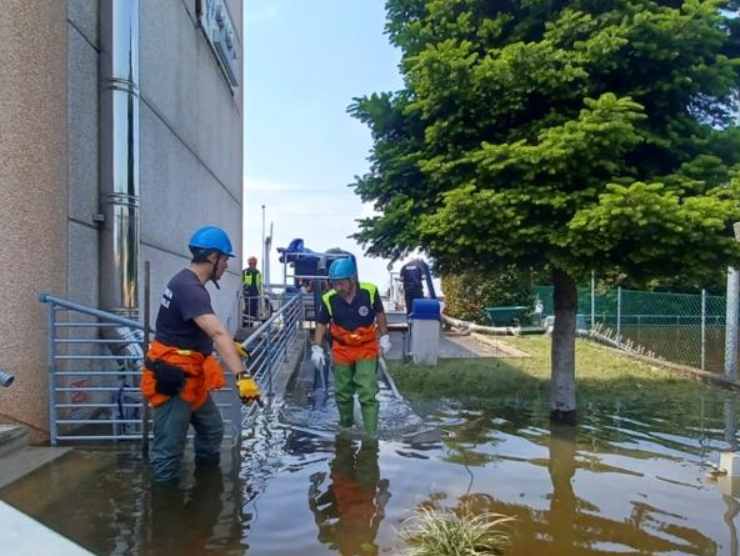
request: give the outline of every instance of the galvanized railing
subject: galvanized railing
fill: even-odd
[[[243,344],[249,355],[247,362],[247,370],[255,379],[263,390],[263,394],[270,400],[274,395],[273,378],[276,369],[288,361],[289,348],[294,345],[303,326],[305,316],[303,300],[300,295],[293,295],[285,294],[279,301],[280,307],[272,316],[253,331]],[[245,409],[242,413],[242,427],[246,427],[251,417],[258,408],[253,404]]]
[[[40,296],[40,301],[48,305],[48,397],[50,438],[53,446],[63,442],[96,442],[142,440],[145,431],[149,431],[146,407],[138,388],[145,346],[143,323],[45,294]],[[303,310],[299,298],[288,298],[284,304],[244,342],[249,352],[248,367],[269,398],[272,393],[272,380],[274,372],[282,363],[303,322]],[[229,437],[235,442],[253,414],[254,406],[243,408],[233,388],[233,374],[227,373],[227,387],[214,393],[214,399],[222,413]],[[112,327],[123,333],[114,338],[105,337],[101,332]]]

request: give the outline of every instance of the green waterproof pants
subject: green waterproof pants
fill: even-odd
[[[351,364],[335,364],[335,381],[336,389],[335,394],[340,420],[340,426],[350,428],[353,424],[354,395],[357,391],[361,409],[364,427],[367,434],[373,436],[377,434],[379,403],[376,398],[377,390],[377,359],[367,359],[359,360]]]

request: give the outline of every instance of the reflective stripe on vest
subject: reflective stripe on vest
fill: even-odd
[[[357,286],[359,290],[364,290],[368,292],[370,299],[370,306],[372,307],[374,303],[374,299],[377,293],[377,288],[374,284],[370,283],[361,283]],[[331,305],[331,301],[333,297],[337,294],[336,290],[332,289],[327,292],[322,296],[322,300],[325,306],[330,317],[333,318],[333,311]]]

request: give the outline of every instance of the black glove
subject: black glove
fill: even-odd
[[[145,363],[146,367],[154,373],[156,381],[155,391],[166,396],[175,396],[183,389],[185,382],[185,375],[182,369],[176,366],[168,364],[161,360],[156,360],[146,359]]]

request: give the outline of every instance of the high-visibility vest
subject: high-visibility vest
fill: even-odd
[[[333,297],[337,295],[336,290],[332,289],[322,295],[322,301],[329,315],[333,320],[333,310],[331,306],[331,301]],[[374,284],[370,283],[358,283],[358,289],[366,291],[369,294],[370,302],[371,307],[378,290]]]
[[[331,305],[332,298],[338,294],[335,290],[331,290],[322,295],[322,301],[332,321],[329,327],[329,332],[333,339],[332,351],[336,364],[350,364],[363,359],[372,359],[377,358],[379,352],[377,336],[377,328],[374,322],[366,326],[362,326],[351,331],[336,323]],[[368,283],[360,283],[357,289],[366,291],[369,295],[370,305],[372,305],[378,290],[374,284]]]
[[[245,287],[250,288],[258,289],[262,287],[262,278],[261,273],[256,269],[248,268],[243,271],[242,276],[242,282]]]

